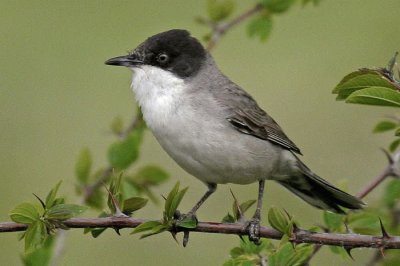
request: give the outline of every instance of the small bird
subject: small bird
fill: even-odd
[[[187,215],[195,217],[196,211],[216,189],[218,184],[234,183],[239,184],[259,183],[258,201],[254,217],[246,223],[251,241],[258,242],[263,194],[265,180],[274,180],[308,203],[318,208],[344,214],[342,207],[353,209],[362,209],[363,201],[335,187],[311,171],[296,155],[301,155],[300,150],[287,136],[273,118],[268,115],[247,92],[233,82],[220,71],[209,52],[187,30],[173,29],[150,37],[127,55],[111,58],[104,64],[129,67],[133,72],[132,87],[142,111],[144,119],[158,141],[167,153],[185,170],[208,186],[208,190]]]

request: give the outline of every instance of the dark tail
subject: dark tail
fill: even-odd
[[[350,209],[360,209],[363,207],[364,203],[359,199],[335,187],[320,177],[315,174],[299,160],[299,166],[301,174],[289,178],[285,180],[279,180],[278,183],[279,183],[292,192],[308,203],[318,208],[332,211],[338,213],[345,213],[340,207],[344,207]]]

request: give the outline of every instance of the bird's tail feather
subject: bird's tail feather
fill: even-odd
[[[282,180],[277,181],[286,188],[308,203],[318,208],[332,211],[338,213],[345,213],[340,207],[344,207],[350,209],[361,209],[364,204],[361,200],[335,187],[314,173],[309,169],[300,161],[298,161],[301,174]]]

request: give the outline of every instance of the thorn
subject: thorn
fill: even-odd
[[[344,222],[345,230],[346,228],[346,233],[352,233],[349,227],[347,222]]]
[[[379,218],[381,231],[382,233],[382,238],[385,239],[389,239],[392,237],[387,233],[386,229],[385,229],[383,224],[381,218]]]
[[[244,218],[242,211],[240,208],[239,202],[238,201],[233,192],[231,188],[230,187],[230,191],[234,200],[234,205],[236,209],[237,210],[235,211],[234,209],[234,215],[237,216],[235,215],[236,211],[238,212],[237,213],[239,214],[239,217],[235,217],[237,220],[240,220]]]
[[[183,231],[184,234],[183,239],[183,247],[186,247],[188,243],[189,239],[189,231]]]
[[[351,253],[352,248],[348,247],[344,247],[345,250],[349,257],[354,261],[355,261]]]
[[[173,238],[176,242],[178,245],[179,243],[176,237],[177,236],[177,232],[175,231],[170,231],[171,234]]]
[[[392,156],[386,149],[382,148],[380,148],[382,151],[386,156],[390,165],[392,165],[394,162],[394,160]]]
[[[121,236],[120,232],[120,228],[113,228],[118,235]]]
[[[105,183],[104,182],[102,183],[111,198],[112,203],[115,209],[115,212],[113,214],[114,217],[130,217],[126,215],[121,211],[121,210],[118,202],[114,196],[111,192],[107,187]]]
[[[165,196],[163,195],[160,196],[165,200],[167,200]]]
[[[42,201],[40,197],[39,197],[34,193],[32,193],[39,201],[40,202],[42,207],[43,207],[44,210],[46,207],[45,203]]]

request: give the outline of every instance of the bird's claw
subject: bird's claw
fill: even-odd
[[[246,226],[246,228],[248,231],[249,240],[253,242],[257,245],[261,244],[260,239],[260,219],[254,218],[250,219],[252,220],[247,221]]]

